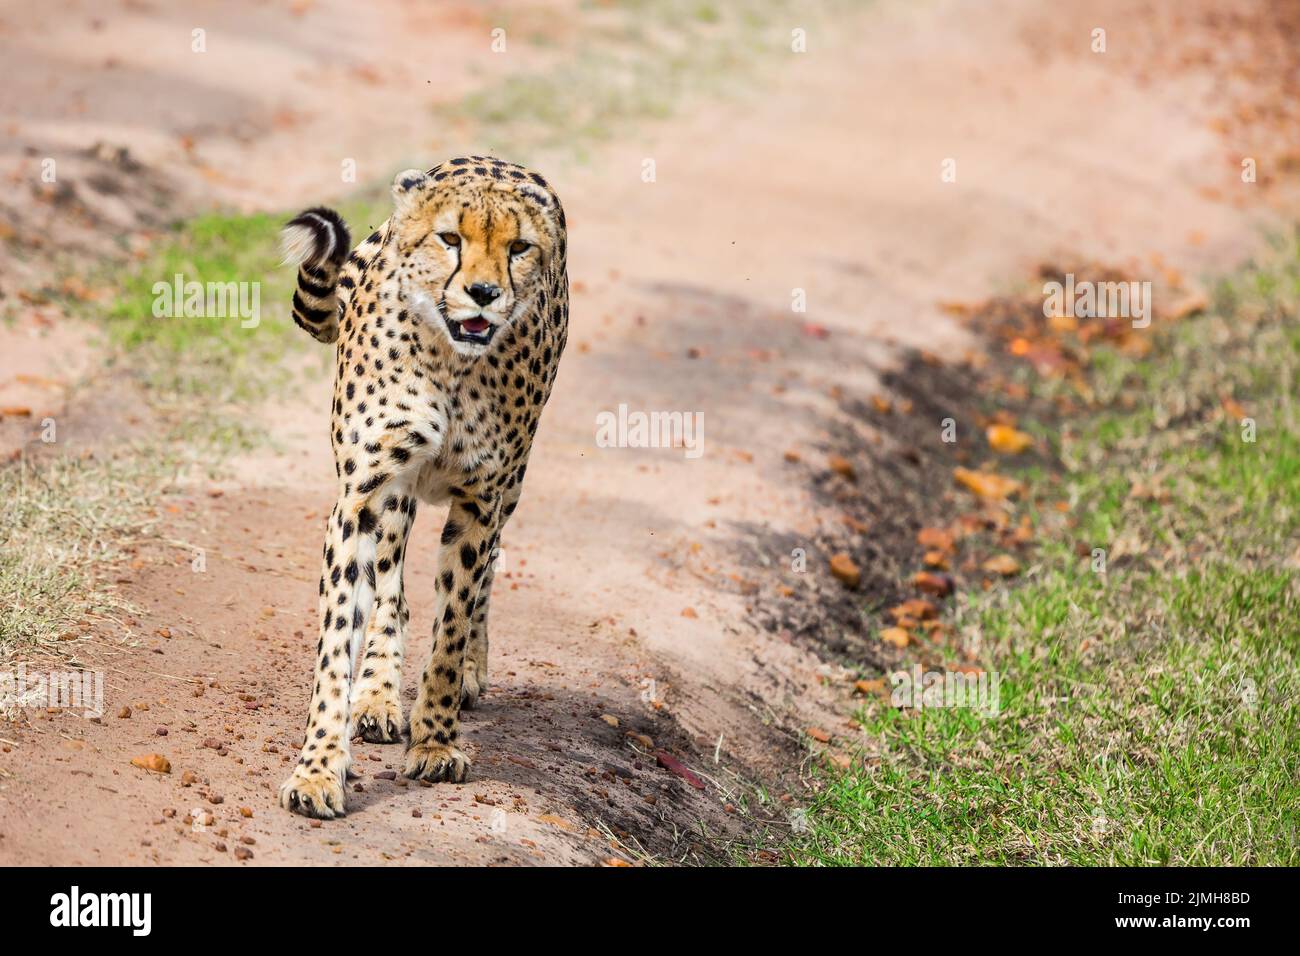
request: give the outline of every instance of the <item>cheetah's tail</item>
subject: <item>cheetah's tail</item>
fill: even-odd
[[[305,211],[286,224],[281,233],[281,248],[285,264],[298,264],[299,270],[292,310],[295,323],[319,341],[330,343],[336,340],[339,332],[337,288],[340,269],[347,258],[351,247],[351,237],[347,225],[338,213],[328,208],[316,207]]]

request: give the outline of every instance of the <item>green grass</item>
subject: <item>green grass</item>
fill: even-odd
[[[0,469],[0,643],[0,663],[33,654],[75,652],[75,641],[99,618],[116,614],[123,607],[106,581],[127,543],[147,534],[152,507],[179,473],[196,467],[212,472],[230,452],[268,439],[247,417],[248,406],[293,387],[297,370],[317,363],[325,375],[334,351],[313,341],[293,324],[289,312],[295,271],[279,265],[278,231],[287,216],[208,214],[178,225],[138,263],[95,280],[114,289],[111,302],[65,300],[69,313],[84,315],[103,329],[109,368],[124,369],[143,387],[152,417],[150,439],[85,459],[40,456]],[[201,283],[258,283],[258,322],[249,328],[237,310],[193,316],[156,316],[156,283],[171,284],[175,275]],[[377,221],[377,190],[367,190],[343,208],[358,232]]]
[[[843,30],[842,19],[857,7],[843,0],[798,4],[788,0],[737,0],[724,4],[685,0],[622,0],[606,8],[590,6],[583,13],[583,43],[547,70],[511,76],[438,111],[438,118],[454,126],[471,122],[489,150],[531,163],[543,151],[587,160],[596,146],[653,121],[665,119],[693,97],[739,94],[749,86],[758,64],[799,55],[791,52],[791,29],[806,29],[812,49]]]
[[[1300,859],[1300,440],[1294,405],[1294,369],[1300,356],[1300,246],[1293,246],[1267,266],[1247,269],[1221,284],[1213,313],[1166,330],[1146,361],[1105,352],[1094,357],[1090,375],[1098,395],[1134,400],[1071,423],[1060,450],[1072,467],[1063,479],[1034,478],[1032,489],[1045,500],[1074,500],[1071,525],[1043,543],[1028,580],[1013,590],[971,595],[960,605],[955,626],[982,639],[981,666],[1001,674],[999,715],[989,720],[968,709],[902,710],[874,698],[857,713],[867,758],[847,773],[822,772],[804,829],[787,848],[795,864],[1296,865]],[[1234,396],[1256,422],[1256,442],[1243,441],[1240,420],[1222,411],[1223,396]],[[1076,553],[1078,543],[1115,554],[1102,574]],[[1128,493],[1136,481],[1168,494],[1157,502]]]
[[[262,399],[284,384],[282,362],[286,357],[316,347],[322,356],[329,353],[294,326],[289,312],[296,274],[292,268],[280,266],[276,243],[286,215],[243,215],[207,214],[180,225],[141,262],[117,279],[113,302],[100,318],[113,345],[160,399],[173,403],[195,398],[210,408]],[[255,321],[234,307],[203,315],[157,315],[155,307],[161,299],[158,283],[171,287],[179,274],[183,282],[244,284],[250,298],[255,287],[258,309]]]

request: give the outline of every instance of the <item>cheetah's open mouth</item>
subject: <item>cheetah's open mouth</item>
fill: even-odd
[[[495,332],[497,327],[481,316],[461,321],[456,321],[449,318],[446,321],[452,338],[458,341],[482,344],[489,343]]]

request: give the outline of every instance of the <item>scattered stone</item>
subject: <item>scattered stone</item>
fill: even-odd
[[[832,472],[850,481],[856,480],[856,472],[852,463],[842,456],[833,454],[828,457],[827,462],[829,467]]]

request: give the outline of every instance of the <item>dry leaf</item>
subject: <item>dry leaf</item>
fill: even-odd
[[[982,570],[1006,576],[1014,576],[1020,572],[1020,566],[1017,560],[1010,555],[1002,554],[990,558],[983,563]]]
[[[952,592],[954,585],[951,577],[946,574],[926,572],[918,572],[912,579],[912,584],[919,589],[936,596],[942,597]]]
[[[831,573],[847,587],[855,589],[860,581],[860,569],[848,554],[841,552],[832,556],[829,562]]]
[[[675,758],[661,750],[656,752],[656,761],[658,765],[682,778],[693,788],[701,790],[705,789],[705,785],[702,780]]]
[[[145,755],[137,756],[131,760],[131,765],[153,772],[163,774],[169,774],[172,768],[168,759],[158,753],[152,753]]]
[[[1230,395],[1226,395],[1221,398],[1222,407],[1227,415],[1231,418],[1239,420],[1248,417],[1246,409]]]
[[[1017,454],[1033,446],[1033,440],[1031,436],[1010,426],[1002,424],[993,424],[986,429],[986,435],[989,445],[996,451],[1006,454]]]
[[[574,825],[560,817],[549,814],[542,814],[537,817],[538,822],[544,822],[566,831],[571,831],[575,829]]]
[[[952,550],[954,545],[954,538],[951,532],[937,528],[921,528],[917,534],[917,543],[928,549],[937,550],[946,552]]]
[[[910,634],[906,629],[899,627],[890,627],[882,630],[879,635],[882,640],[898,648],[905,648],[908,644],[911,638]]]
[[[842,518],[843,523],[852,530],[858,533],[866,533],[870,528],[869,524],[851,515],[845,514]]]
[[[903,617],[909,617],[921,620],[927,620],[937,618],[939,608],[928,600],[916,598],[907,600],[889,610],[896,620]]]
[[[811,727],[806,730],[808,736],[817,741],[823,743],[828,743],[831,739],[831,735],[823,729],[816,727]]]
[[[994,473],[974,471],[962,467],[954,468],[954,479],[979,497],[988,500],[999,501],[1016,494],[1023,490],[1022,482]]]

